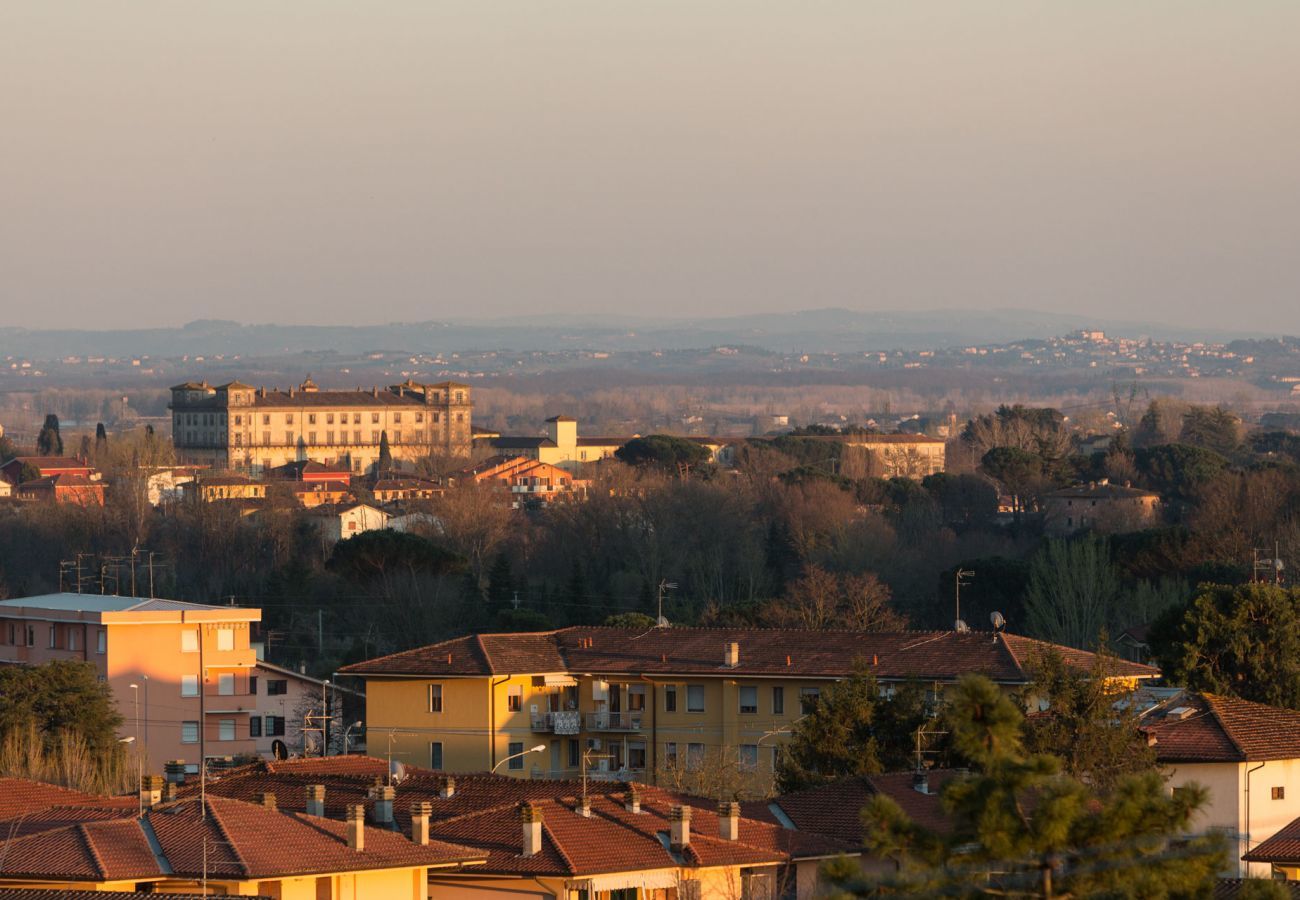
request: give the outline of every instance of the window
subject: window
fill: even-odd
[[[271,423],[271,418],[269,414],[264,414],[262,418],[262,424],[265,426],[269,426]],[[291,422],[291,416],[289,420]]]
[[[1271,800],[1285,800],[1285,789],[1283,786],[1271,787]]]
[[[354,413],[352,417],[352,424],[361,424],[361,413]]]
[[[644,684],[635,684],[628,687],[627,702],[627,707],[628,711],[633,713],[644,712],[645,709],[646,689]]]
[[[253,738],[258,738],[262,736],[262,719],[256,716],[252,716],[249,721],[250,737]]]
[[[380,421],[380,415],[377,413],[371,413],[371,424],[378,424]]]
[[[371,432],[371,443],[378,444],[381,439],[381,435],[380,431],[375,430]]]
[[[219,628],[217,631],[217,645],[216,649],[219,651],[234,651],[234,630],[231,628]]]
[[[513,770],[522,770],[524,767],[524,759],[522,755],[524,750],[524,746],[522,742],[510,742],[508,745],[508,756],[514,756],[508,763],[508,769]]]
[[[16,623],[10,621],[7,626],[7,641],[11,646],[17,643]]]
[[[403,443],[402,431],[399,429],[394,432],[394,443]]]
[[[235,719],[221,719],[219,722],[219,733],[218,740],[223,741],[232,741],[236,739]]]
[[[629,769],[636,770],[644,770],[646,767],[646,747],[644,743],[638,742],[634,742],[628,744],[628,750],[627,765]]]
[[[430,768],[434,770],[442,770],[444,766],[443,742],[430,742]]]
[[[362,432],[359,430],[353,430],[353,443],[361,444],[362,439]]]
[[[757,768],[758,764],[758,744],[743,744],[739,746],[739,762],[742,769],[753,770]]]
[[[317,421],[317,417],[316,414],[308,414],[308,425],[315,425]]]
[[[784,686],[772,686],[772,713],[777,715],[784,714]]]
[[[703,685],[687,685],[687,712],[705,712],[705,690]]]
[[[185,653],[197,653],[199,650],[199,637],[198,630],[193,628],[182,629],[181,636],[181,651]]]
[[[309,444],[315,445],[317,442],[317,432],[313,431],[309,431],[307,440]]]
[[[198,675],[181,675],[181,697],[195,697],[199,696]]]
[[[423,412],[415,412],[415,420],[417,424],[424,421]]]
[[[508,687],[507,700],[507,710],[511,712],[519,712],[522,708],[522,686],[515,685]]]
[[[57,626],[53,625],[49,625],[49,648],[52,649],[56,648],[57,644]]]
[[[332,445],[334,442],[334,430],[326,430],[326,444]]]
[[[285,717],[269,715],[265,717],[265,735],[270,737],[283,736],[285,733]]]
[[[258,676],[250,676],[248,682],[248,692],[250,696],[256,696],[258,691]]]
[[[393,416],[393,423],[402,423],[402,416],[401,412],[395,412]]]
[[[106,629],[99,629],[97,633],[97,653],[102,654],[106,653]]]
[[[196,721],[182,721],[181,743],[198,743],[199,739],[199,723]]]
[[[567,764],[569,768],[579,768],[581,764],[580,742],[576,739],[568,739],[568,753]]]
[[[688,743],[687,747],[686,762],[687,769],[692,770],[698,769],[702,764],[704,760],[704,743]]]
[[[678,762],[678,751],[676,742],[667,742],[664,746],[664,753],[665,765],[671,768],[676,766]]]
[[[443,686],[440,684],[432,684],[428,686],[428,711],[432,713],[441,713],[443,710]]]
[[[756,714],[758,711],[758,690],[756,686],[749,686],[743,685],[739,687],[739,712],[743,714]]]
[[[35,647],[35,626],[28,624],[25,628],[26,633],[25,636],[25,645],[28,647]]]
[[[334,413],[326,413],[326,424],[334,424]]]
[[[271,696],[278,695],[283,695],[287,693],[287,679],[268,679],[266,682],[267,694]]]
[[[235,692],[235,682],[234,675],[230,673],[218,674],[218,694],[221,696],[233,696]]]
[[[676,685],[666,685],[664,688],[664,708],[665,712],[677,712],[677,689]]]
[[[815,687],[800,688],[800,700],[801,714],[806,715],[811,714],[815,708],[820,698],[820,689]]]

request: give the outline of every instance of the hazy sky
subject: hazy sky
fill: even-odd
[[[739,2],[595,0],[380,0],[208,0],[201,2],[2,0],[0,13],[0,325],[126,327],[204,319],[341,323],[556,312],[614,312],[712,315],[836,306],[864,309],[1012,306],[1300,333],[1300,6],[1295,0],[1063,0]]]

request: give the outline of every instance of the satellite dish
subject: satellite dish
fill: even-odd
[[[390,761],[389,771],[390,777],[390,781],[395,784],[399,784],[406,778],[406,769],[403,763],[399,761]]]
[[[964,620],[958,619],[955,623],[955,631],[962,633],[969,632],[969,627]]]
[[[663,616],[659,616],[656,623],[656,627],[665,628],[670,627],[670,623],[668,619]]]
[[[288,751],[287,746],[284,741],[277,739],[272,741],[272,755],[277,760],[284,760],[288,758]]]
[[[990,620],[992,625],[995,630],[1000,631],[1005,628],[1006,624],[1005,616],[998,611],[994,611],[990,613]]]

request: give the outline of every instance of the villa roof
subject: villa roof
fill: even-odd
[[[1185,691],[1142,715],[1142,729],[1154,742],[1159,762],[1235,762],[1300,759],[1300,712],[1221,695]]]
[[[850,672],[856,659],[866,662],[877,678],[896,680],[918,679],[952,681],[968,673],[980,673],[998,682],[1024,684],[1030,679],[1026,666],[1035,651],[1056,650],[1073,668],[1088,669],[1096,658],[1094,654],[1005,633],[940,631],[932,632],[879,632],[738,628],[623,628],[577,626],[550,632],[471,635],[346,666],[339,671],[354,675],[393,676],[455,675],[466,676],[559,672],[623,674],[841,678]],[[1113,675],[1143,678],[1157,677],[1158,669],[1114,658],[1109,663]],[[728,668],[724,663],[724,648],[731,643],[739,644],[739,663]]]

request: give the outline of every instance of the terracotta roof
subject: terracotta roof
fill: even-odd
[[[68,825],[56,817],[56,827],[27,834],[7,841],[1,873],[4,877],[21,877],[71,881],[95,881],[157,878],[165,874],[154,854],[147,837],[136,818],[121,818],[105,821],[94,821]],[[34,826],[40,818],[39,812],[25,822],[28,827]]]
[[[1143,714],[1142,730],[1156,741],[1157,759],[1161,762],[1233,762],[1300,759],[1300,711],[1275,707],[1226,696],[1186,691]]]
[[[1292,821],[1244,855],[1242,859],[1253,862],[1300,865],[1300,818]]]
[[[94,467],[75,458],[51,456],[16,456],[6,461],[2,464],[6,467],[16,462],[26,465],[30,465],[42,469],[83,469],[89,471]]]
[[[890,796],[914,822],[936,833],[945,834],[951,832],[952,822],[943,810],[939,792],[946,783],[958,775],[957,771],[944,769],[928,772],[929,793],[921,793],[913,786],[913,775],[909,772],[849,778],[807,790],[743,804],[745,815],[783,824],[783,818],[800,831],[827,836],[854,846],[861,846],[863,840],[862,809],[875,794]]]
[[[1125,485],[1107,484],[1093,484],[1079,485],[1048,493],[1046,497],[1050,498],[1071,499],[1118,499],[1159,498],[1159,494]]]
[[[557,445],[545,437],[511,436],[502,436],[490,439],[491,446],[502,448],[538,448],[542,447],[553,448]]]
[[[80,804],[99,804],[110,802],[114,799],[86,793],[42,782],[0,775],[0,821],[55,806],[68,806]],[[129,798],[133,809],[137,802],[135,798]]]
[[[347,666],[339,671],[362,675],[487,675],[557,672],[679,675],[780,676],[839,678],[847,674],[856,658],[867,661],[878,678],[952,681],[968,673],[981,673],[999,682],[1020,684],[1030,680],[1025,666],[1034,650],[1055,646],[1019,636],[984,632],[868,632],[722,628],[668,628],[638,629],[577,626],[559,631],[468,636]],[[1155,668],[1122,660],[1112,660],[1113,674],[1145,678],[1159,675]],[[1095,656],[1087,651],[1058,647],[1068,665],[1089,668]],[[739,665],[724,667],[724,648],[731,642],[739,643]]]

